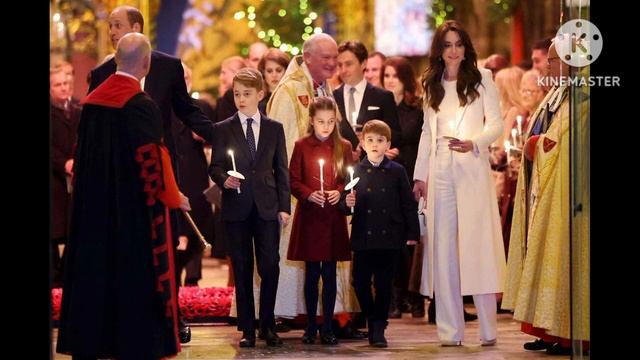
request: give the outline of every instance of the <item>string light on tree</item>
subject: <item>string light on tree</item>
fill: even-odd
[[[238,21],[247,21],[247,26],[254,30],[260,40],[294,56],[300,54],[303,42],[307,40],[312,34],[323,32],[322,28],[315,23],[321,17],[317,15],[327,9],[326,1],[319,0],[279,1],[265,1],[257,6],[249,6],[243,11],[237,11],[234,15],[234,19]],[[243,54],[249,49],[242,49]]]

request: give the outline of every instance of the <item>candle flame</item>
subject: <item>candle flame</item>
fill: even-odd
[[[229,149],[227,153],[230,155],[233,155],[234,151],[233,153],[233,150]]]

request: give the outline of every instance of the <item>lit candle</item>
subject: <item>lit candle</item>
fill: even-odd
[[[323,169],[324,161],[323,159],[319,159],[320,173],[320,190],[324,197],[323,174]],[[324,203],[323,202],[322,207],[324,207]]]
[[[505,140],[504,143],[505,152],[507,153],[507,163],[511,162],[510,161],[510,149],[511,145],[509,140]]]
[[[515,129],[511,129],[511,135],[514,142],[514,146],[517,147],[518,143],[517,136],[517,130]]]
[[[521,115],[518,115],[516,119],[517,123],[517,129],[518,135],[522,135],[522,122],[523,120]]]
[[[348,169],[348,171],[350,175],[350,183],[354,181],[353,180],[354,170],[352,166],[349,166]],[[351,213],[355,212],[354,211],[354,207],[351,207]],[[350,191],[351,193],[352,195],[353,193],[353,186]]]
[[[236,167],[235,159],[233,150],[229,149],[228,152],[229,156],[230,155],[232,162],[233,172],[235,173],[237,172]],[[237,188],[237,193],[240,194],[241,192],[240,188]]]
[[[230,155],[232,162],[233,171],[236,172],[236,165],[235,161],[234,154],[233,150],[229,149],[228,152],[229,156]]]

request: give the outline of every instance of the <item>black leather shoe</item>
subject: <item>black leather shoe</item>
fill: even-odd
[[[243,336],[241,340],[239,342],[239,346],[242,348],[250,348],[255,347],[255,344],[256,340],[254,331],[243,331]]]
[[[562,347],[559,343],[555,343],[546,349],[546,353],[552,355],[571,355],[571,347]]]
[[[335,335],[331,332],[329,332],[321,334],[321,343],[324,345],[336,345],[338,344],[338,340]]]
[[[469,313],[465,310],[464,313],[464,321],[467,322],[476,320],[478,317],[477,315]]]
[[[179,329],[179,340],[182,344],[190,342],[191,338],[191,328],[181,321],[180,324],[181,325]]]
[[[554,344],[552,343],[546,342],[541,339],[537,339],[537,340],[530,342],[524,343],[523,348],[527,350],[534,351],[545,350],[549,348]]]
[[[389,318],[396,319],[402,318],[402,314],[401,310],[396,307],[389,311],[388,316]]]
[[[314,344],[315,342],[315,332],[313,335],[306,331],[305,332],[303,335],[302,340],[303,345],[304,344]]]
[[[262,333],[266,342],[268,346],[282,346],[283,342],[279,336],[273,331],[273,329],[268,328],[262,330]]]

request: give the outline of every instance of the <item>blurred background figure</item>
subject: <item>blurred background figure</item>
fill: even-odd
[[[384,54],[378,51],[373,51],[375,52],[370,53],[366,63],[366,66],[364,76],[367,82],[373,85],[379,87],[383,87],[380,78],[381,73],[382,65],[386,58]]]
[[[182,192],[189,198],[192,209],[190,213],[199,230],[208,242],[213,242],[214,230],[214,220],[211,206],[202,192],[209,187],[208,165],[204,150],[205,140],[193,132],[180,121],[175,118],[172,122],[172,130],[175,135],[176,149],[176,159],[180,170],[177,175],[177,181]],[[176,266],[178,270],[177,284],[181,286],[197,286],[199,281],[202,277],[202,265],[203,245],[196,233],[183,214],[179,214],[177,231],[179,238],[179,244],[177,249]],[[202,100],[194,99],[193,101],[203,112],[207,117],[214,113],[209,104]],[[184,70],[184,75],[187,92],[191,94],[191,79],[192,71],[186,64],[182,63]],[[182,279],[182,273],[183,269],[185,273],[184,283]]]
[[[395,100],[401,132],[402,144],[399,148],[399,155],[395,160],[404,166],[408,174],[412,177],[414,170],[423,121],[423,115],[421,99],[418,95],[418,86],[414,69],[405,57],[398,56],[385,59],[380,76],[384,89],[392,92]],[[389,318],[400,318],[403,312],[411,313],[413,317],[420,318],[425,316],[424,298],[419,292],[419,286],[422,269],[422,251],[418,249],[419,259],[415,250],[424,244],[412,244],[402,248],[398,260],[398,270],[395,275],[389,312]],[[414,286],[410,286],[410,279],[413,279]]]
[[[509,62],[507,58],[500,54],[491,54],[484,62],[484,68],[491,70],[494,78],[495,78],[496,73],[500,70],[509,66]]]
[[[270,48],[263,54],[258,63],[257,68],[262,74],[266,84],[265,90],[266,89],[264,98],[259,102],[259,109],[261,112],[266,114],[266,106],[274,90],[282,78],[290,60],[290,56],[276,48]]]
[[[62,286],[63,272],[63,257],[59,249],[59,245],[65,245],[68,237],[71,211],[71,181],[73,173],[73,158],[77,136],[77,130],[81,109],[77,102],[71,99],[71,90],[72,78],[69,74],[69,67],[60,64],[50,70],[50,104],[52,176],[51,181],[52,207],[52,237],[51,241],[53,273],[52,287],[57,288]]]
[[[255,42],[249,46],[248,58],[246,62],[248,66],[257,69],[260,61],[264,54],[269,48],[265,43],[261,42]]]

